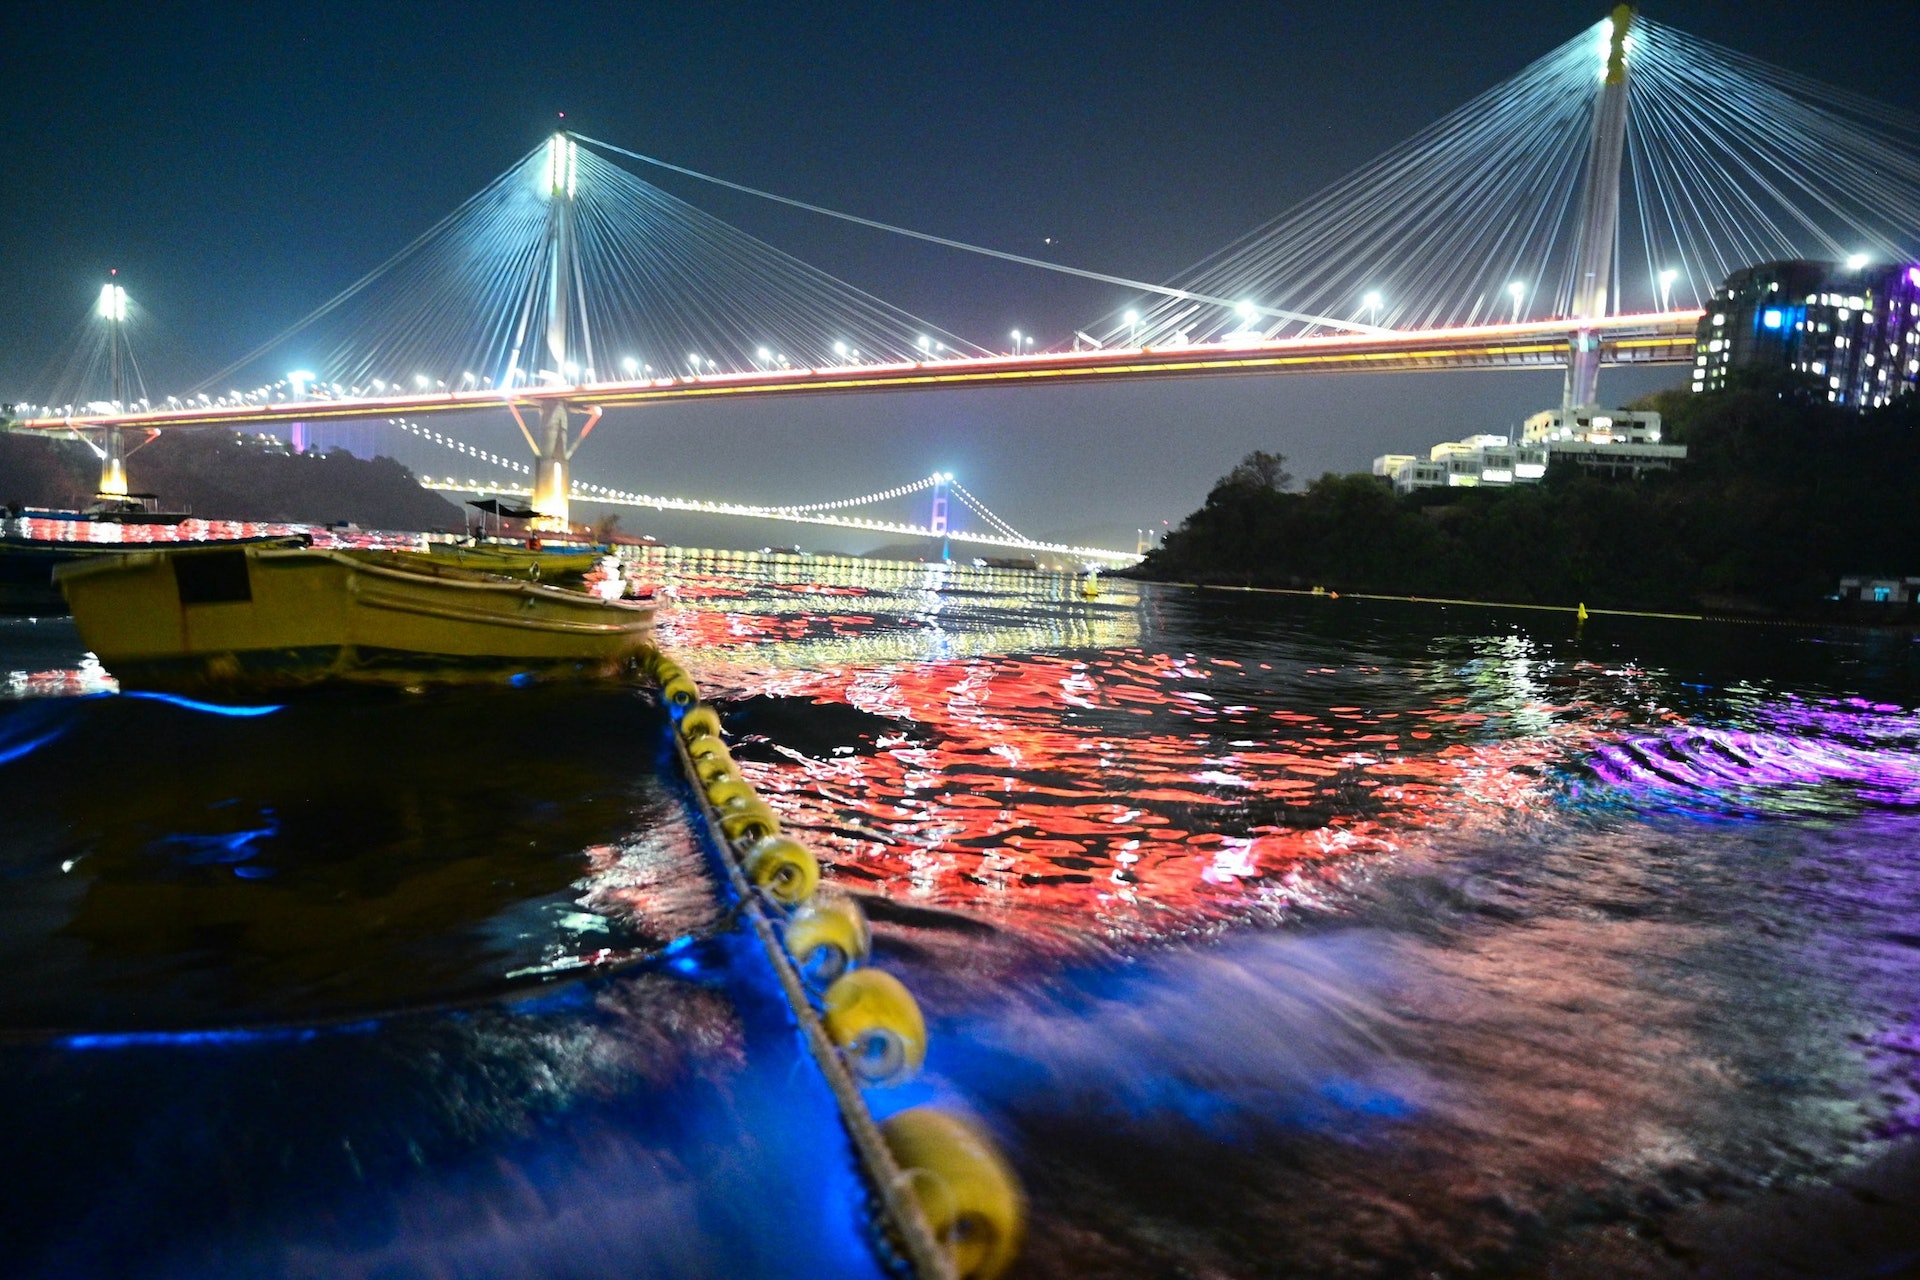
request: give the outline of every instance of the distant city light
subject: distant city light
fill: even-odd
[[[1783,325],[1783,314],[1781,310],[1770,308],[1762,312],[1762,324],[1769,329],[1780,329]]]

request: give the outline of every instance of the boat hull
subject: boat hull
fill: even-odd
[[[53,580],[53,571],[60,565],[149,549],[156,545],[186,549],[213,545],[226,546],[258,545],[288,547],[310,545],[306,535],[269,535],[255,538],[208,540],[159,544],[100,543],[0,537],[0,616],[58,616],[68,613],[67,601]]]
[[[445,559],[466,568],[517,577],[534,577],[544,581],[584,576],[607,554],[597,549],[579,550],[540,550],[484,543],[479,545],[434,542],[428,544],[428,554],[437,559]]]
[[[652,634],[651,608],[448,567],[397,553],[238,548],[136,553],[61,567],[54,575],[71,608],[82,639],[124,687],[186,692],[288,688],[340,682],[404,686],[609,678],[623,673]]]

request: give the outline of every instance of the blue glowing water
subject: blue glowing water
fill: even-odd
[[[1103,585],[1091,602],[1065,579],[928,567],[820,566],[743,557],[648,566],[679,593],[664,639],[721,708],[742,767],[874,919],[880,957],[919,994],[934,1035],[922,1080],[869,1098],[879,1115],[934,1100],[978,1115],[1007,1147],[1034,1200],[1024,1275],[1291,1275],[1672,1274],[1679,1255],[1744,1275],[1785,1265],[1737,1252],[1768,1198],[1885,1168],[1920,1128],[1920,648],[1908,636],[1523,616]],[[0,1229],[22,1274],[876,1275],[844,1142],[747,939],[712,931],[724,905],[662,764],[668,717],[639,694],[554,690],[310,699],[224,716],[192,702],[115,697],[69,631],[0,627],[0,965],[0,1112],[13,1118]],[[658,953],[652,962],[598,975],[595,958]]]

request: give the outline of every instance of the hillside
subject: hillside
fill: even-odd
[[[194,515],[209,519],[325,524],[345,520],[367,528],[420,531],[461,528],[462,508],[420,487],[411,471],[390,458],[361,459],[344,452],[293,454],[277,441],[213,430],[195,430],[164,434],[129,458],[129,470],[136,490],[157,493],[166,508],[190,507]],[[0,433],[0,504],[80,508],[92,499],[99,464],[90,450],[78,442]]]
[[[1419,491],[1400,497],[1373,475],[1328,475],[1290,493],[1272,455],[1253,455],[1227,476],[1137,572],[1146,577],[1520,602],[1663,610],[1730,609],[1777,613],[1806,612],[1835,590],[1842,573],[1920,574],[1920,404],[1912,397],[1857,417],[1827,404],[1817,388],[1774,380],[1711,394],[1663,393],[1646,402],[1664,415],[1667,440],[1688,445],[1690,458],[1675,471],[1635,481],[1602,480],[1556,464],[1542,484]]]

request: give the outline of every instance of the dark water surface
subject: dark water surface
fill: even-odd
[[[908,979],[934,1023],[926,1078],[871,1100],[879,1112],[938,1096],[969,1107],[1001,1136],[1034,1201],[1024,1276],[1898,1275],[1920,1260],[1912,1153],[1920,1106],[1920,645],[1892,634],[1594,619],[1103,584],[1097,599],[1042,574],[673,554],[641,567],[676,593],[662,636],[720,706],[748,776],[870,909],[882,961]],[[751,949],[723,929],[721,898],[661,758],[662,714],[637,691],[536,691],[317,698],[247,715],[115,693],[65,622],[0,621],[0,1093],[11,1194],[0,1199],[6,1266],[20,1274],[873,1275],[843,1145]]]

